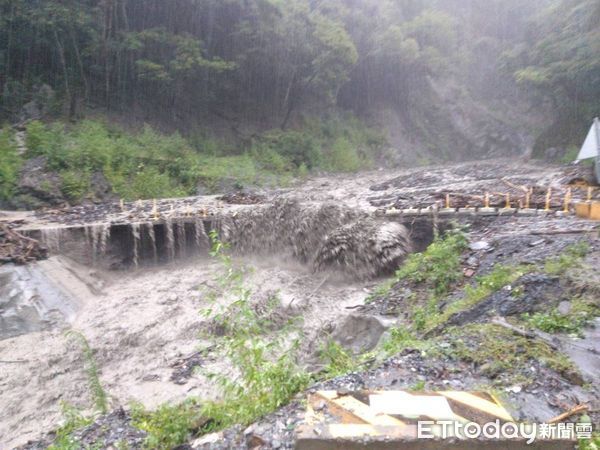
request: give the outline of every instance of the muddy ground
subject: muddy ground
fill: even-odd
[[[102,384],[109,395],[112,413],[77,434],[83,444],[129,442],[131,448],[140,448],[145,434],[131,427],[127,410],[136,401],[151,409],[164,402],[178,402],[192,396],[202,399],[218,399],[218,392],[206,375],[211,372],[230,373],[230,369],[202,332],[212,325],[200,312],[212,304],[208,292],[217,285],[223,270],[221,263],[205,255],[185,261],[176,261],[166,265],[114,272],[75,264],[61,256],[53,256],[45,268],[55,278],[72,280],[64,289],[76,293],[78,306],[72,317],[50,321],[38,330],[0,340],[0,448],[11,448],[33,441],[25,448],[45,448],[52,436],[46,434],[62,423],[61,402],[85,409],[91,404],[82,350],[64,331],[74,329],[84,334],[95,353]],[[259,307],[276,294],[278,305],[268,311],[274,321],[301,317],[302,363],[315,372],[322,368],[316,354],[324,337],[338,329],[342,343],[353,348],[378,339],[388,326],[403,326],[405,286],[396,286],[383,296],[370,296],[384,279],[363,280],[327,270],[314,271],[314,267],[289,256],[247,254],[234,256],[234,266],[245,268],[246,283],[253,288],[253,303]],[[563,168],[495,161],[391,172],[380,171],[353,176],[315,177],[292,189],[231,196],[222,200],[215,197],[157,202],[158,211],[201,209],[233,212],[268,204],[276,199],[336,204],[370,214],[384,207],[422,206],[444,201],[446,192],[478,193],[513,189],[506,182],[519,186],[553,186],[556,191],[577,174]],[[560,372],[532,360],[527,370],[535,374],[535,382],[515,384],[515,377],[492,376],[478,364],[448,355],[409,348],[369,369],[346,375],[310,388],[355,389],[448,388],[466,390],[490,386],[505,393],[508,405],[517,419],[546,420],[579,403],[588,403],[596,423],[599,394],[597,332],[590,328],[587,340],[576,340],[575,350],[568,345],[573,339],[564,335],[552,338],[566,341],[561,350],[577,359],[579,376]],[[538,263],[583,240],[591,247],[584,264],[596,269],[600,264],[597,224],[570,217],[510,217],[481,218],[470,222],[469,242],[486,244],[483,249],[466,251],[462,265],[470,280],[488,272],[495,263]],[[250,448],[258,442],[265,448],[293,448],[295,426],[303,421],[302,392],[296,401],[246,429],[239,427],[189,443],[188,448]],[[90,205],[63,211],[47,211],[19,215],[20,226],[31,227],[60,223],[72,224],[106,220],[140,220],[155,213],[152,201],[128,205]],[[339,331],[350,315],[368,323],[373,316],[383,328],[378,332]],[[590,270],[580,289],[597,289],[597,271]],[[446,348],[443,329],[436,337],[435,345]],[[225,294],[217,299],[222,306],[233,300]],[[543,292],[537,301],[544,306]],[[454,296],[464,287],[457,286]],[[498,177],[507,174],[505,182]]]

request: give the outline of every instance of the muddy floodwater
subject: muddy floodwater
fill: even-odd
[[[12,314],[21,316],[10,323],[10,315],[3,309],[2,322],[11,324],[0,343],[0,440],[5,448],[11,448],[52,429],[61,419],[60,402],[85,408],[91,404],[81,351],[64,333],[71,328],[82,332],[95,350],[103,384],[114,404],[127,405],[135,401],[152,408],[164,402],[181,400],[191,395],[214,399],[216,393],[204,374],[217,371],[226,373],[228,369],[218,355],[210,355],[202,361],[202,367],[183,384],[171,380],[179,363],[210,344],[199,338],[204,319],[199,312],[211,304],[205,297],[205,287],[215,283],[223,268],[220,263],[202,257],[179,264],[118,273],[103,272],[76,264],[65,258],[55,257],[27,268],[5,268],[3,274],[12,273],[14,286],[25,284],[29,294]],[[339,282],[324,275],[316,275],[302,265],[273,260],[239,258],[235,263],[253,269],[245,275],[256,299],[265,299],[276,293],[280,300],[279,313],[290,317],[302,314],[307,356],[315,349],[310,346],[318,330],[348,314],[351,307],[362,304],[367,294],[364,283]]]

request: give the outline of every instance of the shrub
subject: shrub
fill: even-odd
[[[545,265],[545,271],[552,275],[557,275],[564,274],[568,269],[579,267],[581,263],[581,259],[585,257],[589,251],[589,244],[586,242],[580,242],[570,246],[559,256],[547,259]]]
[[[259,154],[264,153],[268,151],[276,153],[282,157],[285,161],[289,161],[296,168],[304,165],[310,169],[320,166],[322,160],[321,149],[319,144],[309,132],[305,132],[292,130],[288,131],[274,130],[263,135],[258,141],[253,144],[253,151]]]
[[[336,342],[332,340],[328,340],[323,345],[320,351],[320,356],[326,363],[324,373],[327,378],[333,378],[350,372],[357,369],[358,361],[353,356],[353,355]]]
[[[185,192],[182,188],[173,186],[170,177],[165,173],[160,173],[158,169],[154,167],[146,167],[139,171],[133,178],[129,190],[122,193],[124,197],[131,199],[136,198],[141,199],[145,199],[165,197],[173,197],[184,196]]]
[[[89,190],[90,184],[90,177],[88,172],[76,172],[72,170],[68,170],[61,173],[61,178],[62,182],[61,187],[61,191],[65,197],[71,201],[80,201],[86,194]]]
[[[335,140],[328,155],[328,166],[332,171],[345,172],[355,172],[368,164],[362,161],[356,148],[356,144],[351,143],[347,138],[341,137]]]
[[[467,240],[464,234],[459,231],[451,231],[442,238],[438,238],[422,253],[411,254],[407,259],[402,267],[395,273],[398,280],[406,279],[417,284],[424,284],[431,288],[438,295],[447,293],[454,284],[462,279],[463,276],[461,268],[460,259],[462,253],[467,247]]]
[[[12,137],[12,131],[7,127],[0,131],[0,200],[10,200],[14,192],[14,189],[18,180],[19,172],[22,162],[21,158],[18,153]]]
[[[172,405],[164,404],[154,411],[147,411],[142,405],[138,404],[133,405],[131,412],[132,416],[132,424],[136,427],[148,433],[145,443],[145,447],[151,449],[168,450],[186,442],[192,435],[200,429],[203,423],[200,407],[195,400],[191,399],[179,405]]]
[[[277,173],[283,173],[292,171],[294,167],[293,163],[270,146],[263,143],[262,144],[258,144],[252,147],[251,152],[252,157],[256,160],[261,167],[263,169]],[[306,168],[306,164],[303,162],[299,165]]]
[[[237,300],[219,310],[207,309],[202,313],[205,317],[214,321],[223,328],[225,335],[218,344],[222,354],[230,360],[237,374],[237,378],[221,374],[210,375],[218,382],[223,398],[217,402],[209,402],[202,406],[202,414],[211,421],[210,429],[220,429],[236,424],[248,424],[269,413],[289,402],[293,396],[307,386],[311,377],[296,364],[295,357],[298,346],[297,341],[288,346],[284,342],[285,327],[274,336],[264,336],[268,326],[265,318],[259,315],[250,303],[251,291],[244,286],[243,273],[234,269],[230,258],[226,253],[227,245],[218,240],[217,232],[210,232],[212,243],[211,256],[219,259],[225,270],[218,283],[225,291],[236,294]]]
[[[536,313],[532,315],[525,314],[523,318],[534,327],[542,331],[550,333],[557,333],[561,332],[570,333],[578,333],[581,328],[580,324],[569,317],[561,314],[556,310],[553,310],[548,313]]]

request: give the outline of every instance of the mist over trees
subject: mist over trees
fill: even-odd
[[[432,81],[454,79],[476,96],[502,98],[509,93],[529,96],[534,104],[550,108],[556,113],[554,120],[569,129],[559,137],[567,142],[588,125],[586,119],[597,113],[600,94],[600,2],[591,0],[312,0],[0,0],[0,119],[16,120],[23,105],[36,96],[45,83],[59,94],[49,108],[70,118],[82,115],[87,107],[100,107],[112,112],[141,107],[175,121],[200,113],[261,123],[266,127],[288,127],[300,113],[317,114],[336,108],[350,109],[359,115],[384,105],[392,107],[408,117],[425,108],[436,108],[428,102]],[[558,138],[548,131],[543,137],[549,144]]]

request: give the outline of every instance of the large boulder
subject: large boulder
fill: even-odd
[[[485,299],[468,309],[457,313],[450,318],[448,323],[452,325],[461,325],[481,321],[488,317],[495,315],[504,316],[518,316],[525,313],[533,313],[548,310],[559,305],[561,301],[566,300],[566,293],[560,282],[560,278],[543,274],[526,274],[513,284],[493,293]]]
[[[355,354],[360,354],[374,349],[377,345],[383,334],[387,329],[387,325],[381,320],[374,316],[366,315],[350,314],[343,319],[336,327],[332,335],[332,339]]]
[[[13,200],[14,206],[24,208],[35,208],[48,205],[53,206],[63,204],[66,200],[61,190],[62,181],[59,175],[55,172],[49,170],[46,157],[40,156],[26,161],[21,170],[16,192],[15,199]]]

